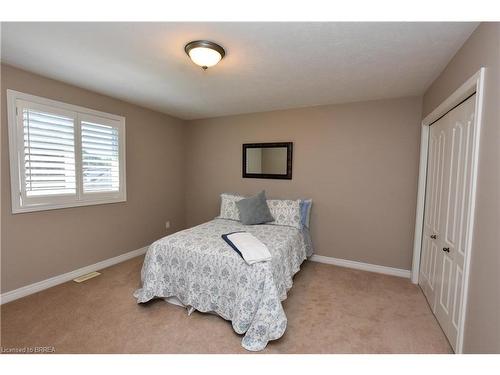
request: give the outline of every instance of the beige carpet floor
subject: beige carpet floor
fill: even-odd
[[[241,347],[241,336],[233,331],[230,323],[217,316],[195,312],[189,317],[184,309],[158,300],[142,305],[137,305],[131,293],[139,286],[143,257],[139,257],[101,271],[103,275],[80,284],[69,282],[1,306],[1,344],[2,348],[45,346],[54,346],[56,353],[249,353]],[[288,326],[283,338],[269,343],[263,353],[451,353],[451,348],[430,310],[420,289],[406,279],[309,262],[305,262],[295,278],[294,285],[283,305],[288,319]]]

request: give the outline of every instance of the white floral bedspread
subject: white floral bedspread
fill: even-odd
[[[269,341],[279,339],[285,332],[287,321],[281,302],[286,299],[288,290],[292,287],[294,274],[299,271],[300,265],[313,250],[307,231],[286,226],[268,225],[246,226],[236,221],[221,219],[214,220],[160,239],[151,245],[146,254],[141,274],[143,286],[133,294],[141,304],[154,298],[177,297],[185,306],[192,307],[201,312],[214,312],[232,323],[233,329],[239,334],[245,334],[241,343],[246,350],[257,351],[264,349]],[[269,249],[272,255],[271,261],[247,265],[241,257],[221,238],[222,234],[241,230],[248,231],[261,240]]]

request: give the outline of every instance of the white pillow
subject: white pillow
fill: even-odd
[[[267,203],[271,213],[275,220],[275,221],[266,224],[290,226],[295,228],[302,229],[300,206],[301,200],[288,200],[272,199],[267,201]]]
[[[245,198],[245,197],[238,195],[226,193],[221,193],[221,202],[220,213],[219,218],[240,221],[239,210],[237,206],[236,203],[237,202]]]

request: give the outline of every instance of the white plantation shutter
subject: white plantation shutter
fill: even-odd
[[[97,204],[122,202],[126,201],[125,170],[125,118],[118,116],[21,93],[7,89],[9,141],[11,176],[12,208],[13,213]]]
[[[83,184],[83,193],[92,192],[107,192],[118,191],[120,186],[119,165],[119,133],[118,128],[111,126],[103,125],[95,122],[81,121],[82,152]]]
[[[60,115],[53,112],[26,108],[22,108],[23,131],[24,137],[24,171],[25,193],[27,197],[49,195],[76,194],[75,154],[74,137],[75,122],[73,118]]]

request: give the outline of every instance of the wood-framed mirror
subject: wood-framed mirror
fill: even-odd
[[[293,142],[278,142],[276,143],[250,143],[242,145],[242,177],[245,178],[284,179],[292,179],[292,166]]]

